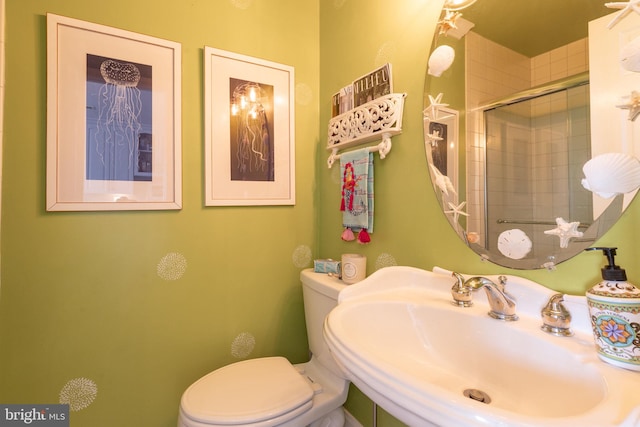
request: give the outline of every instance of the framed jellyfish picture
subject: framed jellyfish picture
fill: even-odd
[[[182,208],[181,173],[181,47],[178,43],[57,15],[47,14],[47,172],[46,211],[164,210]]]
[[[295,205],[294,108],[294,71],[293,67],[209,47],[204,48],[205,153],[205,206],[270,205]]]

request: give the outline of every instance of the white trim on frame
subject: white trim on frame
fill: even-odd
[[[295,205],[295,156],[294,67],[209,47],[204,47],[205,178],[205,206],[271,205]]]
[[[47,179],[46,210],[51,211],[156,210],[182,208],[181,123],[181,47],[179,43],[47,13]]]

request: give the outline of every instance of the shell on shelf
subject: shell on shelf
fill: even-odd
[[[595,193],[604,198],[610,198],[619,194],[624,194],[636,190],[640,185],[640,160],[624,153],[606,153],[594,157],[584,164],[583,169],[585,176],[582,180],[582,184],[584,188]]]
[[[455,52],[453,48],[447,45],[441,45],[434,50],[430,56],[428,63],[428,73],[435,77],[440,77],[444,71],[445,71],[450,67],[454,60],[455,56]]]
[[[620,53],[620,60],[621,66],[625,69],[629,71],[636,72],[640,72],[640,37],[636,37],[621,48]]]

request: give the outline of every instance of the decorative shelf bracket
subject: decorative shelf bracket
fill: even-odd
[[[371,152],[379,152],[380,158],[384,159],[392,148],[391,137],[402,133],[402,121],[405,93],[393,93],[375,99],[329,120],[327,149],[331,151],[327,161],[328,167],[331,168],[334,162],[341,157],[339,152],[344,149],[380,140],[378,144],[368,147]]]

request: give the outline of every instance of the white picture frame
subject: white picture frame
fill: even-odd
[[[204,51],[205,178],[205,206],[295,205],[295,154],[294,67],[205,46]]]
[[[174,42],[53,14],[47,14],[47,172],[46,211],[86,211],[182,209],[181,126],[181,44]]]

